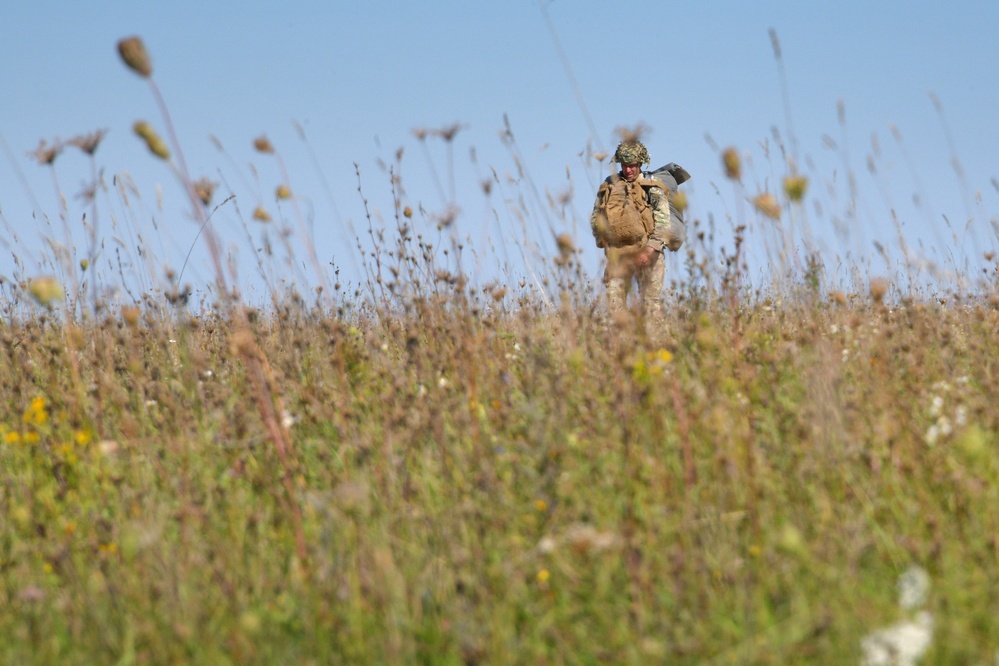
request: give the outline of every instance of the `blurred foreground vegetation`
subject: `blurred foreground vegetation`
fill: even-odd
[[[480,301],[458,287],[445,297],[416,299],[396,312],[283,306],[273,311],[196,316],[126,308],[76,323],[51,316],[6,319],[0,328],[0,514],[0,660],[4,663],[690,663],[857,663],[864,634],[901,618],[895,580],[911,564],[925,568],[933,584],[925,605],[936,621],[927,663],[989,663],[999,644],[996,568],[999,549],[999,311],[992,302],[882,304],[865,294],[744,304],[725,301],[676,304],[665,329],[646,330],[636,321],[603,322],[595,305],[567,300],[557,312],[532,302]]]

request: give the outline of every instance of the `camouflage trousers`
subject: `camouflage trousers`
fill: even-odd
[[[613,313],[627,309],[627,299],[633,283],[637,283],[643,314],[649,319],[662,320],[664,316],[661,294],[665,279],[665,260],[662,253],[655,253],[651,261],[643,267],[636,267],[633,260],[635,252],[623,249],[607,248],[605,252],[607,260],[607,265],[604,276],[604,282],[606,287],[608,308]]]

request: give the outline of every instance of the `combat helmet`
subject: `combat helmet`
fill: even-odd
[[[617,148],[613,157],[613,162],[624,164],[640,164],[644,165],[650,163],[650,157],[647,149],[640,141],[634,140],[625,140],[620,143]]]

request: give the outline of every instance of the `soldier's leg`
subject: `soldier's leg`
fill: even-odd
[[[605,280],[608,309],[612,315],[626,309],[627,298],[629,283],[621,278],[610,278]]]
[[[606,288],[608,308],[612,314],[627,309],[627,299],[634,273],[634,264],[626,253],[614,248],[608,248],[605,253],[607,261],[604,277],[604,283]]]
[[[665,317],[661,294],[665,279],[665,260],[662,253],[656,253],[650,263],[638,271],[637,278],[644,316],[649,322],[657,325],[664,323]]]

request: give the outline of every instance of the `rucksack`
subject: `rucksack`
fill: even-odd
[[[678,191],[678,186],[691,178],[690,174],[680,166],[671,162],[647,174],[661,180],[668,189],[667,193],[669,201],[671,222],[667,247],[672,251],[677,251],[685,239],[685,227],[681,210],[677,209],[674,203],[674,197]]]
[[[630,183],[618,175],[611,175],[605,181],[600,192],[600,201],[595,213],[594,232],[602,246],[617,247],[624,247],[642,244],[647,240],[654,227],[654,222],[643,181]]]

